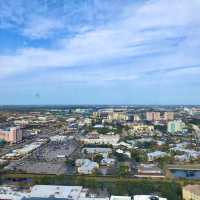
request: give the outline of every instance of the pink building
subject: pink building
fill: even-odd
[[[160,112],[147,112],[146,115],[146,119],[149,121],[160,121]]]
[[[12,143],[16,143],[22,141],[22,130],[18,127],[12,127],[10,128],[4,129],[0,129],[0,139],[5,140],[7,142]]]
[[[164,120],[169,121],[175,120],[174,119],[174,112],[165,112],[164,115]]]

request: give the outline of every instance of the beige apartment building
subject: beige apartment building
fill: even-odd
[[[122,112],[111,112],[113,113],[109,113],[108,118],[109,121],[117,120],[118,121],[124,121],[128,120],[128,118],[127,114],[126,114]]]
[[[160,112],[147,112],[146,115],[146,119],[149,121],[159,121],[161,119],[160,116]]]
[[[183,200],[200,200],[200,185],[188,185],[184,187],[183,186],[182,192],[183,196]]]
[[[169,121],[170,120],[174,120],[174,112],[164,112],[164,120]]]

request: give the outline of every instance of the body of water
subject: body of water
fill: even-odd
[[[171,172],[175,177],[179,178],[194,179],[199,179],[200,181],[200,170],[171,170]]]

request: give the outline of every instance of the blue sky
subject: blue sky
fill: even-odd
[[[200,19],[200,0],[194,0],[65,0],[0,0],[0,104],[200,104]]]

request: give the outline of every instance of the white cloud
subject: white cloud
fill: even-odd
[[[61,20],[57,19],[54,19],[42,17],[35,17],[32,19],[27,23],[26,24],[23,30],[23,34],[29,38],[36,39],[44,39],[48,37],[56,31],[58,31],[64,28],[64,24]]]
[[[199,33],[200,21],[200,15],[198,14],[200,7],[200,2],[197,0],[190,1],[186,0],[152,0],[152,1],[125,9],[121,19],[108,23],[104,26],[99,26],[90,30],[81,31],[76,35],[70,38],[56,40],[56,48],[52,49],[38,48],[32,48],[30,47],[19,49],[11,55],[0,55],[0,77],[22,73],[26,73],[32,70],[65,68],[80,66],[89,66],[90,70],[97,64],[102,66],[101,75],[91,75],[104,81],[109,80],[132,80],[144,73],[153,70],[167,69],[173,66],[178,66],[195,64],[200,62],[199,57],[196,52],[199,50],[199,36],[197,32]],[[66,23],[58,18],[46,18],[38,16],[34,18],[24,26],[23,33],[31,38],[44,38],[58,30],[67,28]],[[115,72],[115,66],[109,63],[113,61],[130,59],[128,58],[132,57],[129,64],[123,65],[128,69],[124,69],[126,73],[121,75]],[[65,80],[93,80],[86,75],[79,72],[79,75],[63,75]],[[105,68],[112,68],[112,70],[106,72],[106,76],[102,75],[105,71]],[[128,75],[129,70],[134,75]],[[148,59],[148,54],[153,55]],[[197,45],[191,45],[191,42]],[[182,37],[183,39],[179,42]]]

